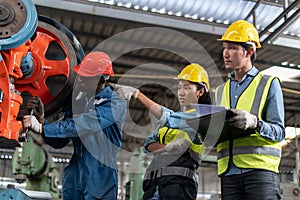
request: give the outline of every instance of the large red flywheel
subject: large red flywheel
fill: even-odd
[[[39,21],[38,26],[35,33],[31,39],[30,51],[33,58],[33,69],[31,73],[20,79],[15,79],[15,84],[16,90],[21,91],[24,102],[32,96],[39,96],[44,104],[45,106],[45,114],[49,116],[59,110],[71,95],[73,85],[75,77],[75,75],[71,68],[77,65],[79,59],[76,50],[67,36],[57,28],[50,24],[45,22]]]

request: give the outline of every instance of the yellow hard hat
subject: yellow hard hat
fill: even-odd
[[[239,42],[245,43],[248,42],[254,42],[256,46],[256,48],[260,48],[261,46],[259,40],[259,36],[256,28],[250,23],[244,20],[237,20],[230,25],[221,39],[218,39],[218,41],[222,41]]]
[[[207,91],[209,88],[210,90],[209,80],[208,75],[206,71],[203,67],[198,64],[194,63],[187,65],[180,73],[177,77],[177,79],[184,80],[185,80],[198,83],[205,86]]]

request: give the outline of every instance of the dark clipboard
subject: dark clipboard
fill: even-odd
[[[224,110],[207,115],[187,120],[187,124],[190,126],[200,134],[204,140],[204,144],[208,146],[215,146],[220,143],[224,142],[231,139],[248,136],[255,133],[255,130],[243,130],[230,125],[226,122],[226,118],[227,119],[233,115],[233,113],[226,109],[227,110]]]

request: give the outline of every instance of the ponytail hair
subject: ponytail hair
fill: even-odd
[[[198,104],[212,104],[211,96],[210,92],[205,89],[203,85],[196,83],[195,83],[197,86],[197,90],[201,90],[199,89],[203,88],[205,92],[202,96],[201,95],[198,99]]]

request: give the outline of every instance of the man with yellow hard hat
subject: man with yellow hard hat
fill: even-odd
[[[218,174],[221,178],[221,190],[222,200],[230,200],[234,199],[239,200],[272,200],[281,199],[280,194],[280,184],[277,176],[281,155],[281,151],[280,142],[285,138],[284,119],[284,110],[283,97],[279,80],[274,77],[263,75],[252,63],[256,56],[256,49],[261,47],[257,30],[253,25],[246,21],[242,20],[238,20],[230,25],[221,39],[223,46],[223,57],[226,70],[232,71],[229,80],[222,85],[216,88],[215,96],[215,100],[218,105],[226,106],[233,112],[234,116],[228,119],[228,123],[246,134],[244,137],[232,138],[217,145],[218,167]],[[253,134],[247,134],[249,129],[253,129]]]

